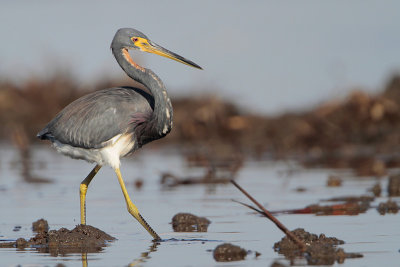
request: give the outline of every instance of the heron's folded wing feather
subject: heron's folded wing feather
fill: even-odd
[[[114,88],[98,91],[84,96],[73,102],[61,111],[38,135],[43,139],[53,139],[59,142],[76,147],[87,148],[101,148],[111,139],[117,135],[126,133],[133,130],[135,126],[136,120],[132,120],[134,116],[140,116],[144,117],[152,112],[151,103],[151,99],[148,94],[144,96],[143,91],[138,94],[139,89],[125,87],[127,88]]]

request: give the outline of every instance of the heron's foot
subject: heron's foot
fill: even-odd
[[[129,203],[131,204],[128,204],[128,211],[143,227],[151,234],[155,241],[158,241],[162,239],[159,236],[152,228],[143,217],[142,217],[137,208],[133,203]]]

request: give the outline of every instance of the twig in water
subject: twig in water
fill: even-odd
[[[259,213],[264,216],[266,216],[266,214],[262,211],[248,204],[238,201],[234,199],[232,199],[232,201],[238,203],[251,209]]]
[[[233,180],[231,180],[231,183],[235,186],[245,195],[257,206],[265,213],[264,215],[269,219],[280,229],[293,241],[299,246],[302,251],[306,251],[306,245],[298,238],[291,232],[278,220],[266,209],[249,194],[240,186]]]

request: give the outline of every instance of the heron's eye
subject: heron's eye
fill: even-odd
[[[132,39],[133,42],[137,42],[138,40],[138,38],[134,37]]]

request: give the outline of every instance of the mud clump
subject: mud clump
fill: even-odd
[[[88,225],[77,225],[73,230],[69,230],[65,228],[62,228],[58,230],[53,230],[48,232],[47,237],[48,243],[50,247],[68,247],[85,248],[89,249],[93,248],[97,250],[105,245],[107,241],[115,240],[115,238],[96,228],[92,226]]]
[[[272,267],[287,267],[287,265],[285,265],[279,262],[275,261],[269,266]]]
[[[391,213],[395,214],[398,213],[399,209],[399,207],[396,202],[389,200],[386,202],[384,202],[380,203],[377,209],[378,211],[381,215],[385,215],[387,213]]]
[[[327,237],[323,234],[317,235],[307,232],[303,229],[297,229],[291,232],[308,245],[304,253],[301,251],[297,244],[287,237],[282,238],[282,240],[274,244],[274,250],[291,260],[300,257],[304,257],[309,265],[332,265],[336,262],[343,263],[346,258],[355,258],[362,257],[362,254],[354,253],[346,253],[343,249],[335,247],[344,243],[345,242],[334,237]]]
[[[63,255],[70,253],[78,253],[97,252],[102,250],[102,248],[106,246],[108,241],[113,241],[115,238],[92,226],[86,225],[77,225],[74,229],[70,230],[65,228],[61,228],[58,230],[42,231],[38,232],[35,236],[28,240],[21,238],[17,239],[16,242],[11,242],[1,243],[0,247],[15,247],[19,249],[23,249],[29,247],[33,247],[42,252],[49,253],[54,256]]]
[[[208,227],[211,222],[206,218],[204,217],[199,217],[195,215],[188,213],[177,213],[172,219],[172,225],[174,232],[207,232]]]
[[[218,262],[222,262],[237,261],[244,260],[247,255],[247,251],[244,249],[238,246],[233,245],[228,243],[224,243],[224,244],[219,245],[214,249],[213,254],[214,259]]]
[[[25,248],[27,245],[28,241],[23,238],[18,238],[15,243],[15,246],[18,248]]]
[[[333,176],[329,176],[328,180],[327,181],[327,186],[330,187],[340,187],[342,184],[342,179],[339,177]]]
[[[139,190],[143,187],[144,182],[143,179],[139,179],[141,178],[137,179],[136,179],[134,183],[135,188]]]
[[[388,192],[389,196],[400,196],[400,174],[391,176],[390,175],[388,187]]]
[[[344,241],[333,237],[327,237],[323,234],[322,233],[319,237],[315,234],[310,233],[301,228],[299,228],[292,231],[293,234],[305,243],[308,244],[320,243],[332,245],[337,245],[344,244]],[[281,241],[274,244],[274,250],[278,250],[284,254],[285,250],[291,251],[299,249],[298,245],[292,241],[292,240],[287,237],[283,237]]]
[[[370,191],[375,195],[373,196],[378,197],[380,196],[382,191],[381,187],[379,183],[375,184],[369,191]]]
[[[32,223],[32,230],[35,232],[47,232],[49,229],[48,222],[42,218]]]

